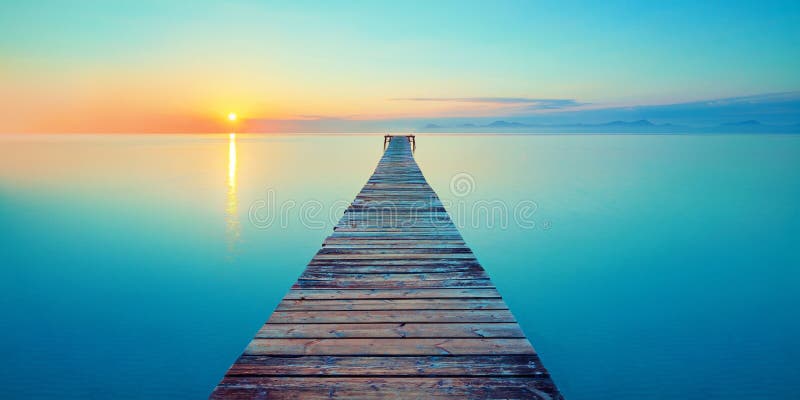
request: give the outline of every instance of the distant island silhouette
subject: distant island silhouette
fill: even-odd
[[[736,133],[793,134],[800,133],[800,123],[788,125],[768,125],[756,120],[733,121],[709,126],[697,126],[679,125],[668,123],[654,123],[649,120],[644,119],[631,121],[617,120],[603,123],[589,124],[585,123],[569,124],[533,124],[514,121],[498,120],[485,124],[464,123],[451,126],[429,123],[419,129],[423,132],[432,132],[436,131],[447,132],[464,131],[487,132],[546,133],[698,133]]]

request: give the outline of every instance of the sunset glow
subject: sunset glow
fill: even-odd
[[[784,103],[763,107],[749,100],[740,103],[749,119],[778,124],[797,124],[800,82],[798,49],[789,38],[798,38],[797,2],[779,1],[744,3],[711,9],[704,3],[684,3],[671,9],[679,18],[668,18],[655,3],[586,4],[563,7],[557,2],[473,2],[468,6],[447,2],[431,2],[416,6],[393,2],[373,2],[355,5],[283,2],[124,2],[125,6],[81,1],[43,7],[34,2],[4,2],[0,7],[0,39],[0,95],[0,132],[89,133],[227,132],[235,122],[237,132],[377,132],[433,126],[483,126],[499,120],[540,124],[563,123],[574,124],[647,119],[662,123],[710,125],[736,121],[742,110],[732,115],[702,108],[746,96],[794,92]],[[667,108],[644,114],[652,106]],[[619,24],[620,17],[637,23]]]
[[[800,399],[800,317],[800,251],[800,0],[633,1],[629,0],[345,0],[0,0],[0,295],[0,353],[7,368],[0,374],[1,399],[85,398],[251,400],[266,398],[481,399],[702,400]]]

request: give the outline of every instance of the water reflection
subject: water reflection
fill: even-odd
[[[236,176],[237,162],[236,133],[229,133],[228,170],[228,177],[227,181],[228,185],[225,214],[226,216],[226,232],[228,252],[228,257],[233,257],[236,251],[236,246],[240,238],[240,223],[238,215],[238,201]]]
[[[751,399],[755,398],[800,399],[800,363],[796,363],[800,325],[792,304],[800,304],[800,254],[795,250],[800,224],[800,135],[640,135],[424,136],[415,157],[441,200],[460,201],[449,188],[456,172],[468,172],[476,183],[466,202],[501,200],[514,204],[529,198],[540,205],[533,217],[554,221],[551,230],[464,228],[463,233],[568,398],[632,400],[643,398],[703,398]],[[238,168],[238,140],[221,135],[0,135],[0,250],[0,355],[16,367],[0,372],[4,399],[47,398],[77,399],[101,390],[115,399],[146,391],[153,398],[206,398],[265,314],[264,307],[241,307],[243,299],[266,306],[282,297],[329,231],[304,228],[295,209],[285,229],[278,222],[265,232],[246,225],[249,200],[266,199],[268,187],[279,189],[278,201],[317,199],[328,209],[356,195],[380,158],[379,136],[287,135],[242,136],[242,168]],[[220,268],[228,253],[226,222],[241,220],[241,237],[232,235],[236,258]],[[98,367],[108,363],[108,353],[125,347],[112,368]],[[608,362],[608,368],[595,368],[597,358]],[[238,212],[228,213],[227,198]],[[58,325],[58,338],[47,336]],[[624,386],[607,384],[624,378]]]

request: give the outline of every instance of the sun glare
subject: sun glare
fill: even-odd
[[[232,121],[236,121],[237,120],[237,116],[236,114],[231,112],[231,113],[228,114],[228,120]]]

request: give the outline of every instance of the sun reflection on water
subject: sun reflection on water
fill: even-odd
[[[228,185],[225,214],[226,216],[226,233],[229,258],[234,256],[237,244],[240,238],[240,223],[238,215],[238,201],[236,176],[237,162],[236,133],[229,133],[228,170],[228,177],[227,181]]]

